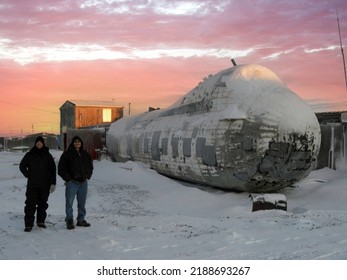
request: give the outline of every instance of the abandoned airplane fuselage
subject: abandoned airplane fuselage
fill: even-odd
[[[315,165],[320,146],[320,127],[315,115],[304,101],[284,85],[272,71],[260,65],[241,65],[227,69],[207,78],[177,102],[168,108],[144,113],[140,115],[121,119],[112,124],[107,135],[107,148],[114,160],[123,162],[130,160],[145,163],[161,174],[183,180],[225,189],[252,192],[273,192],[291,185],[309,174]]]

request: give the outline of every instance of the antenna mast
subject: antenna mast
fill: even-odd
[[[347,81],[346,68],[344,54],[342,42],[341,35],[339,20],[338,13],[336,9],[337,18],[338,28],[340,44],[341,51],[342,55],[344,71],[345,83],[346,89],[347,91]]]

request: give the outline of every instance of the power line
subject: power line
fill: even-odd
[[[58,112],[50,111],[37,108],[29,106],[21,105],[8,102],[2,101],[0,101],[0,103],[4,103],[5,104],[14,106],[19,107],[17,106],[22,107],[23,107],[34,110],[39,111],[46,112],[46,113],[61,114]]]

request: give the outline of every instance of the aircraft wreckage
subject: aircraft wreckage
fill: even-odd
[[[284,84],[274,72],[260,65],[237,65],[208,77],[169,108],[156,110],[131,117],[125,117],[113,123],[107,134],[107,149],[113,160],[121,162],[134,161],[145,163],[161,174],[178,179],[230,190],[258,193],[273,192],[292,185],[299,180],[307,176],[315,166],[320,146],[320,127],[316,117],[308,105]]]

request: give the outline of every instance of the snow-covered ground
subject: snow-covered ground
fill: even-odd
[[[56,191],[50,196],[47,223],[47,229],[34,227],[31,233],[24,232],[23,212],[26,180],[20,172],[18,165],[24,154],[2,151],[0,155],[0,205],[1,209],[0,224],[0,260],[7,260],[347,260],[347,170],[337,170],[325,169],[314,171],[295,187],[286,189],[281,192],[287,197],[288,211],[272,210],[252,212],[252,204],[247,193],[233,193],[180,182],[167,178],[140,164],[132,162],[116,163],[108,160],[94,161],[94,174],[89,183],[89,190],[87,202],[87,221],[93,225],[89,228],[77,228],[73,230],[67,230],[64,222],[64,183],[58,175]],[[62,151],[51,151],[57,163]]]

